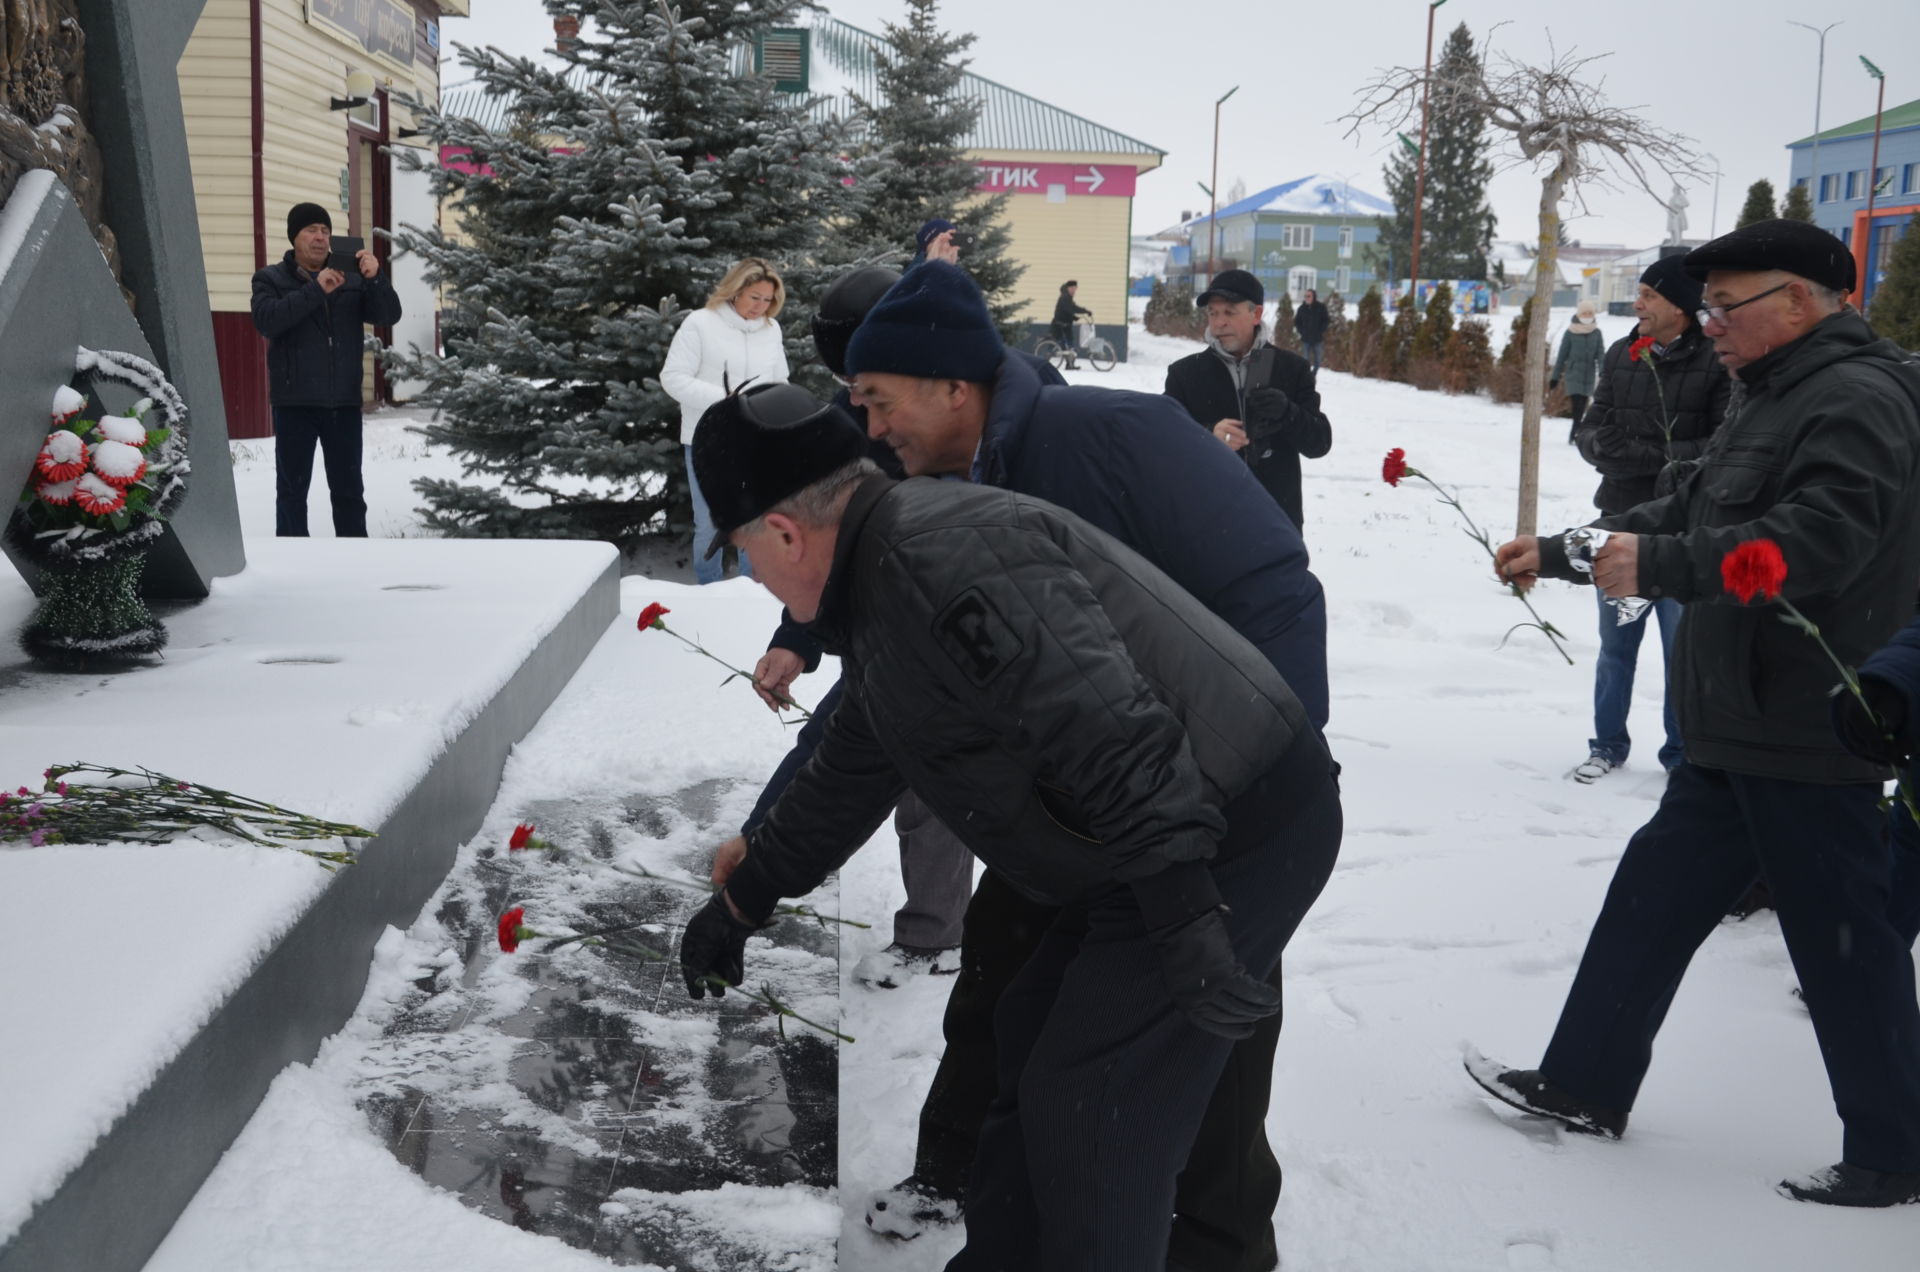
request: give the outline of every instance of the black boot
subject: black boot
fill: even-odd
[[[1920,1202],[1920,1173],[1880,1172],[1842,1162],[1818,1171],[1803,1179],[1782,1181],[1776,1188],[1781,1194],[1793,1199],[1827,1205],[1876,1208]]]
[[[1554,1119],[1575,1132],[1619,1140],[1627,1123],[1628,1113],[1578,1099],[1554,1085],[1537,1070],[1513,1070],[1504,1068],[1475,1051],[1470,1050],[1464,1059],[1464,1066],[1470,1077],[1489,1094],[1506,1104],[1526,1112]]]

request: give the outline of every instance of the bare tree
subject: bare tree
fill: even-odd
[[[1561,240],[1561,204],[1569,196],[1581,205],[1582,187],[1614,188],[1617,180],[1637,185],[1664,208],[1667,202],[1655,187],[1656,174],[1669,183],[1701,171],[1689,137],[1649,124],[1632,109],[1607,104],[1603,79],[1590,82],[1583,78],[1602,56],[1584,57],[1551,49],[1548,64],[1536,66],[1492,50],[1492,31],[1472,72],[1430,76],[1418,68],[1386,69],[1360,90],[1361,104],[1346,116],[1349,137],[1372,127],[1393,132],[1418,112],[1424,89],[1430,94],[1434,111],[1446,105],[1479,111],[1502,136],[1496,159],[1501,170],[1526,165],[1541,174],[1537,255],[1526,361],[1517,535],[1536,533],[1540,423],[1545,399],[1547,323]]]

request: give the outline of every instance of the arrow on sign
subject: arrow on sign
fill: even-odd
[[[1072,179],[1077,183],[1088,183],[1087,194],[1095,194],[1104,183],[1106,179],[1097,166],[1089,166],[1090,176],[1077,176]]]

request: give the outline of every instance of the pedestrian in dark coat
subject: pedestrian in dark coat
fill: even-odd
[[[1602,516],[1618,515],[1654,498],[1657,478],[1671,465],[1699,458],[1723,418],[1733,382],[1696,322],[1702,288],[1686,274],[1681,256],[1670,256],[1655,262],[1642,273],[1634,305],[1640,320],[1635,332],[1610,347],[1591,403],[1575,432],[1576,446],[1603,477],[1594,499]],[[1598,595],[1600,651],[1596,664],[1594,737],[1590,738],[1588,758],[1573,769],[1575,780],[1590,784],[1625,763],[1631,750],[1628,719],[1639,649],[1649,622],[1657,621],[1661,631],[1663,682],[1667,654],[1680,620],[1680,603],[1668,597],[1655,603],[1652,614],[1624,625],[1605,597]],[[1658,756],[1663,769],[1678,764],[1683,749],[1670,698],[1663,692],[1666,740]]]
[[[1909,796],[1920,803],[1920,700],[1920,619],[1918,615],[1858,668],[1865,704],[1848,692],[1833,698],[1836,734],[1849,751],[1872,762],[1898,767],[1906,794],[1891,801],[1886,814],[1892,853],[1889,921],[1910,948],[1920,934],[1920,823],[1906,801]]]
[[[1236,451],[1297,529],[1304,526],[1300,458],[1321,458],[1331,450],[1331,430],[1306,359],[1270,344],[1263,326],[1264,288],[1255,276],[1241,269],[1220,273],[1196,301],[1207,314],[1209,348],[1169,365],[1164,392],[1231,450]]]
[[[1606,345],[1604,336],[1598,328],[1595,305],[1591,300],[1579,301],[1574,319],[1562,336],[1549,382],[1549,390],[1564,382],[1569,399],[1570,442],[1595,390]]]
[[[1317,373],[1321,366],[1325,336],[1330,324],[1330,316],[1327,306],[1318,299],[1316,290],[1311,288],[1306,291],[1303,301],[1293,314],[1293,326],[1301,341],[1303,351],[1313,372]]]
[[[274,424],[276,465],[276,535],[307,536],[307,499],[316,444],[322,452],[336,536],[364,538],[367,532],[362,467],[362,411],[366,325],[389,326],[401,319],[400,300],[372,251],[360,249],[350,273],[328,267],[331,239],[331,215],[319,205],[303,202],[288,212],[288,237],[294,245],[279,262],[253,275],[251,313],[256,330],[268,340],[269,392]]]
[[[931,262],[908,273],[856,331],[846,362],[868,411],[868,431],[890,443],[910,474],[964,477],[1053,501],[1136,549],[1263,652],[1293,687],[1316,728],[1326,721],[1325,600],[1296,529],[1238,459],[1193,427],[1177,405],[1160,396],[1046,384],[1031,361],[1005,351],[979,290],[960,271]],[[923,1111],[914,1176],[870,1206],[870,1221],[892,1224],[904,1206],[932,1212],[927,1200],[961,1193],[982,1120],[994,1095],[994,1012],[1003,992],[1057,918],[988,869],[963,921],[962,966],[946,1015],[947,1046]],[[1192,1266],[1261,1272],[1275,1263],[1271,1219],[1282,1181],[1263,1129],[1279,1023],[1276,1017],[1235,1048],[1175,1197],[1174,1252]]]
[[[1726,423],[1673,494],[1598,523],[1613,534],[1593,561],[1593,582],[1611,596],[1672,597],[1687,607],[1673,652],[1672,689],[1686,751],[1653,818],[1627,845],[1540,1069],[1519,1071],[1469,1064],[1480,1083],[1503,1100],[1609,1136],[1623,1132],[1662,1020],[1693,953],[1756,878],[1767,881],[1818,1038],[1844,1132],[1841,1162],[1780,1186],[1788,1197],[1829,1204],[1880,1206],[1920,1201],[1920,1015],[1908,938],[1891,921],[1892,863],[1877,805],[1889,766],[1848,752],[1833,735],[1830,699],[1840,675],[1822,647],[1763,600],[1743,605],[1723,590],[1722,559],[1735,546],[1770,539],[1785,556],[1780,595],[1818,626],[1834,657],[1853,666],[1884,645],[1912,610],[1920,563],[1920,365],[1843,303],[1855,284],[1852,253],[1814,225],[1773,219],[1737,230],[1689,254],[1688,273],[1705,281],[1704,330],[1737,380]],[[1521,538],[1499,549],[1496,565],[1510,577],[1574,577],[1562,538]]]
[[[1279,995],[1262,981],[1333,867],[1340,809],[1319,735],[1273,668],[1226,624],[1119,542],[1047,503],[960,482],[860,480],[857,468],[796,473],[786,439],[814,425],[773,397],[797,391],[775,385],[702,422],[702,482],[742,492],[732,516],[757,575],[841,655],[847,692],[813,761],[784,793],[713,901],[688,925],[680,954],[691,992],[744,976],[744,941],[783,896],[810,892],[864,840],[908,783],[1012,888],[1059,913],[1000,1005],[1000,1094],[981,1136],[967,1210],[968,1240],[950,1270],[1045,1267],[1063,1272],[1163,1272],[1176,1179],[1234,1040],[1279,1009]]]

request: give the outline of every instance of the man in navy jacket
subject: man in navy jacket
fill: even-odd
[[[1178,404],[1162,396],[1044,383],[1028,361],[1008,355],[977,287],[957,267],[932,261],[913,269],[874,307],[852,338],[845,360],[873,437],[886,441],[909,475],[955,476],[1041,498],[1070,510],[1135,549],[1258,648],[1286,680],[1317,729],[1328,720],[1324,596],[1297,529],[1240,459],[1195,427]],[[958,1196],[993,1091],[993,1011],[1002,990],[1046,931],[1054,912],[1021,896],[989,870],[969,907],[962,940],[962,967],[945,1019],[947,1047],[922,1115],[914,1177],[869,1208],[870,1225],[894,1225],[895,1214],[876,1215],[882,1200],[895,1211]],[[1171,1264],[1236,1272],[1275,1266],[1271,1220],[1281,1176],[1264,1136],[1264,1118],[1280,1022],[1276,1016],[1236,1047],[1179,1182]]]
[[[255,327],[268,341],[268,365],[276,447],[276,535],[307,536],[307,498],[316,443],[323,455],[336,536],[366,537],[366,509],[361,476],[364,325],[390,326],[401,318],[400,300],[371,250],[357,252],[354,276],[327,266],[332,243],[329,213],[317,204],[301,203],[288,213],[288,236],[293,245],[280,262],[257,271],[252,280],[252,316]]]

